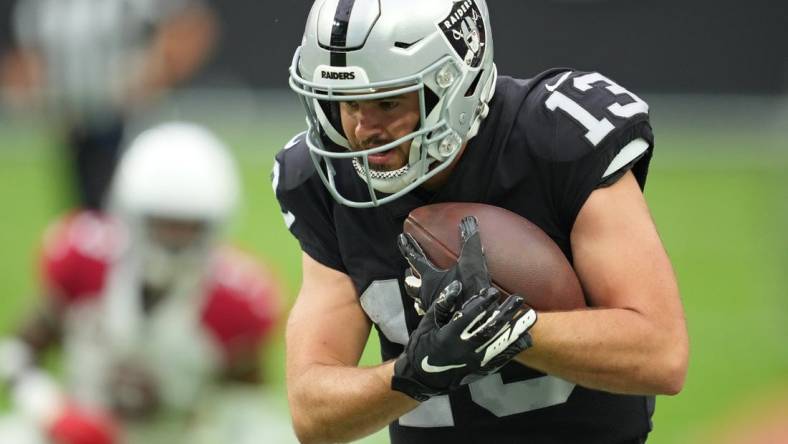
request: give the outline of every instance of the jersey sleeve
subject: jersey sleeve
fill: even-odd
[[[270,337],[281,316],[282,310],[282,301],[279,283],[261,265],[249,256],[229,248],[224,249],[212,273],[208,300],[202,311],[202,322],[212,334],[222,350],[225,363],[231,366],[258,359],[261,347]]]
[[[596,72],[561,71],[537,83],[527,98],[521,115],[527,142],[534,157],[544,163],[553,203],[561,219],[570,227],[588,197],[595,189],[613,184],[625,173],[631,169],[642,189],[645,184],[654,141],[646,102],[608,78]]]
[[[322,264],[339,271],[347,272],[341,256],[335,228],[333,211],[335,203],[318,177],[303,135],[301,134],[290,141],[284,149],[277,154],[271,176],[274,192],[279,203],[284,221],[289,230],[298,241],[303,251]]]
[[[46,294],[63,304],[70,304],[98,296],[103,289],[109,263],[114,253],[118,239],[116,227],[107,219],[95,213],[89,212],[81,212],[66,216],[50,226],[45,235],[39,259],[41,278]]]

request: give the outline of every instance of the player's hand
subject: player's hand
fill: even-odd
[[[536,312],[524,305],[522,297],[515,295],[509,296],[502,304],[498,303],[499,291],[488,287],[458,307],[462,286],[458,281],[452,281],[440,294],[411,335],[404,352],[396,361],[392,381],[392,389],[402,392],[419,401],[424,401],[433,396],[444,394],[494,371],[531,344],[529,330],[536,321]]]
[[[470,296],[478,294],[483,290],[491,286],[491,282],[483,250],[477,221],[475,217],[469,216],[462,219],[459,227],[462,244],[460,255],[456,264],[447,270],[440,269],[427,258],[421,247],[415,239],[408,234],[401,234],[398,238],[398,245],[401,252],[410,265],[410,269],[406,270],[405,285],[408,294],[414,299],[414,303],[417,313],[423,315],[436,299],[441,291],[454,280],[460,280],[465,295]]]

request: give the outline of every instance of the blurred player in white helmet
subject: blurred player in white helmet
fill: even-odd
[[[248,256],[221,244],[222,234],[239,200],[239,183],[234,163],[223,144],[208,130],[188,123],[167,123],[138,135],[122,158],[111,190],[109,212],[77,211],[59,220],[47,231],[40,262],[46,297],[42,309],[16,337],[0,340],[0,378],[9,381],[18,421],[6,420],[6,433],[29,433],[31,428],[61,444],[109,444],[119,442],[200,442],[196,436],[208,437],[206,442],[232,442],[224,433],[233,430],[232,443],[260,437],[243,409],[250,409],[250,402],[234,395],[245,392],[260,401],[262,396],[248,385],[260,382],[261,347],[270,336],[281,312],[278,285],[261,265]],[[62,344],[65,379],[64,390],[35,365],[42,352],[57,341]],[[235,425],[204,426],[194,419],[212,416]],[[227,387],[232,396],[218,395],[205,402],[207,394],[222,393],[217,387]],[[201,411],[200,404],[210,404],[211,412]],[[0,420],[0,442],[4,442],[4,428]],[[164,436],[151,430],[168,430]]]
[[[79,205],[97,209],[103,204],[129,120],[138,112],[171,87],[187,79],[203,64],[215,42],[216,22],[210,9],[202,0],[17,0],[9,28],[13,28],[16,46],[0,60],[0,75],[8,103],[17,108],[44,107],[48,120],[56,125],[74,171]]]

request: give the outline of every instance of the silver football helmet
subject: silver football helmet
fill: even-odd
[[[301,46],[296,50],[290,70],[290,86],[300,97],[306,109],[307,132],[306,141],[320,177],[336,200],[351,207],[371,207],[387,203],[407,193],[450,165],[466,142],[476,135],[480,124],[489,111],[488,104],[494,94],[496,70],[493,60],[493,45],[488,10],[484,0],[316,0],[311,10]],[[353,152],[340,124],[339,101],[376,100],[414,92],[419,94],[420,124],[408,135],[384,145]],[[351,161],[357,173],[367,184],[370,201],[353,201],[342,195],[336,186],[334,161]],[[397,171],[378,171],[370,168],[368,156],[394,148],[408,142],[411,147],[407,164]]]

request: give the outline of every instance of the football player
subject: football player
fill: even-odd
[[[242,442],[259,437],[259,428],[242,428],[244,414],[231,416],[234,401],[250,406],[234,387],[240,384],[249,395],[260,398],[260,391],[247,389],[261,382],[261,348],[269,338],[280,314],[280,296],[277,281],[258,261],[220,241],[239,198],[239,183],[232,158],[224,145],[208,130],[189,123],[166,123],[138,135],[124,155],[113,183],[110,212],[79,211],[65,216],[50,227],[44,241],[40,262],[46,297],[41,312],[26,325],[18,336],[0,341],[0,376],[11,384],[18,412],[51,434],[57,443],[90,444],[95,441],[63,437],[64,430],[85,437],[93,427],[102,431],[108,444],[116,434],[105,419],[110,417],[126,427],[127,442],[201,442],[174,427],[175,438],[149,437],[149,430],[173,418],[199,426],[201,435],[217,436],[194,419],[203,416],[201,404],[230,424],[215,425],[235,437],[219,437],[217,442]],[[34,365],[44,350],[57,342],[63,345],[64,391]],[[213,389],[215,381],[229,390],[223,393]],[[225,410],[216,403],[229,402]]]
[[[17,0],[10,28],[14,30],[16,47],[6,53],[0,63],[0,80],[10,104],[20,108],[32,106],[44,108],[65,148],[73,169],[78,203],[83,207],[96,209],[102,206],[129,122],[140,109],[145,109],[169,88],[187,79],[201,66],[213,47],[216,31],[216,21],[210,8],[201,0]]]
[[[305,105],[308,128],[277,154],[272,177],[285,222],[303,250],[301,291],[289,317],[287,333],[287,385],[295,431],[304,443],[344,442],[362,437],[388,425],[392,443],[643,443],[649,435],[656,394],[676,394],[682,389],[688,362],[688,338],[676,280],[642,194],[654,145],[647,103],[602,73],[553,68],[526,80],[498,75],[493,57],[493,39],[485,0],[317,0],[307,19],[305,33],[290,68],[290,85]],[[424,204],[450,201],[489,203],[518,213],[544,229],[570,260],[581,282],[589,309],[536,314],[517,296],[499,304],[487,276],[478,236],[490,235],[472,219],[463,221],[459,232],[468,251],[452,270],[432,270],[412,238],[398,236],[407,213]],[[383,363],[373,367],[357,367],[372,324],[379,333]],[[406,287],[403,273],[410,265],[417,270]],[[415,288],[418,305],[409,295]]]

